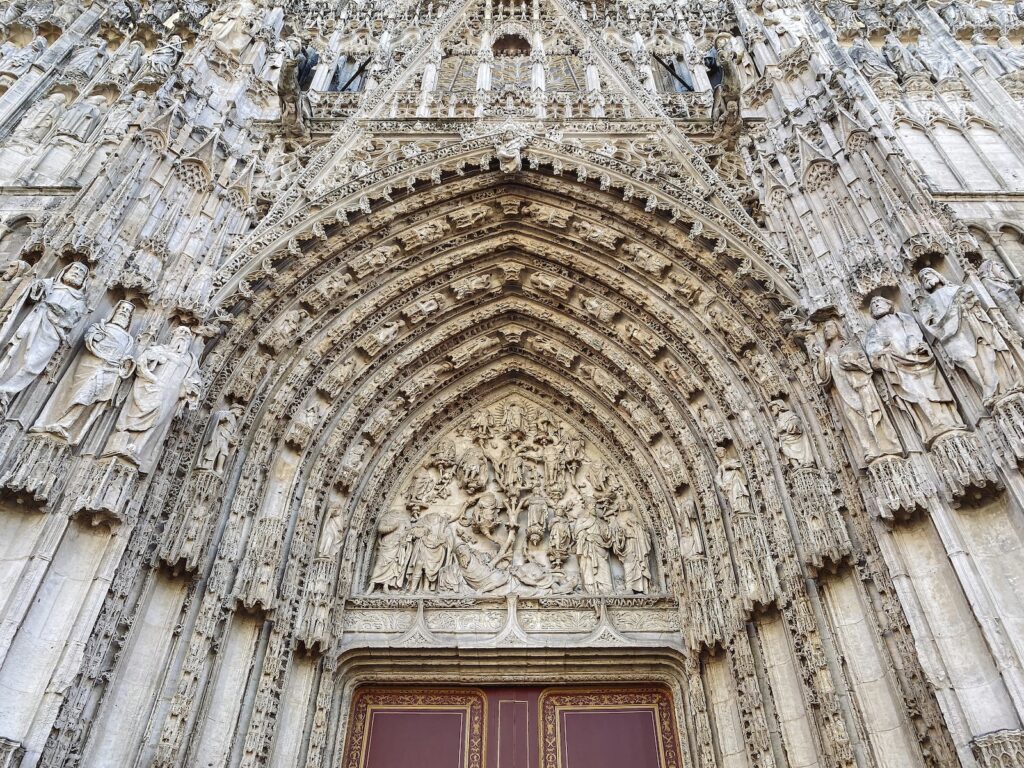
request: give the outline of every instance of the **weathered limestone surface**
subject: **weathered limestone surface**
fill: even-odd
[[[338,766],[354,687],[365,681],[471,683],[655,681],[672,688],[686,766],[1024,767],[1024,226],[1024,5],[973,0],[571,0],[408,2],[401,0],[15,0],[0,7],[0,766]]]

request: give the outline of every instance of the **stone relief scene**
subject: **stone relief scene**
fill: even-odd
[[[644,594],[658,590],[652,578],[652,537],[635,500],[614,470],[576,430],[544,408],[520,398],[511,398],[475,413],[435,445],[422,465],[413,473],[396,506],[381,516],[369,592],[519,594],[531,596],[569,594],[578,591],[589,594]]]
[[[1024,59],[1024,3],[986,0],[12,0],[0,5],[0,768],[364,768],[395,763],[392,746],[436,756],[407,719],[428,708],[457,715],[464,768],[600,765],[615,749],[570,758],[568,744],[634,744],[638,768],[1024,768]],[[615,723],[577,739],[559,712],[577,707],[613,716],[636,706],[658,723],[660,741]],[[383,710],[405,724],[375,742],[367,724]],[[497,750],[521,741],[541,753]]]

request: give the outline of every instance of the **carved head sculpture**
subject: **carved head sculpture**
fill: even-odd
[[[1010,283],[1011,279],[1007,271],[1003,265],[994,259],[987,259],[980,264],[979,273],[980,277],[984,280],[1003,282]]]
[[[938,287],[946,283],[945,278],[934,269],[925,267],[918,272],[918,278],[920,283],[925,290],[929,292],[933,291]]]
[[[60,282],[73,288],[82,288],[88,276],[88,267],[84,264],[80,262],[74,262],[62,270],[59,276]]]
[[[131,302],[124,300],[120,300],[114,307],[111,314],[109,323],[126,330],[130,327],[132,320],[135,307]]]
[[[828,319],[823,326],[823,334],[825,342],[829,343],[835,340],[840,340],[844,339],[844,335],[843,330],[838,320],[834,319]]]
[[[882,296],[876,296],[871,299],[869,307],[870,314],[875,319],[879,319],[887,315],[892,314],[895,308],[893,302]]]
[[[184,352],[188,351],[191,345],[193,338],[191,330],[185,326],[179,326],[172,334],[170,341],[170,347],[177,352]]]
[[[24,275],[31,270],[31,266],[27,261],[16,259],[8,263],[5,267],[0,279],[7,281],[11,281]]]

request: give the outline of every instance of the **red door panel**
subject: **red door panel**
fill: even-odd
[[[409,688],[369,687],[356,691],[342,768],[625,768],[681,768],[670,692],[656,685],[611,688],[517,687],[457,688]]]

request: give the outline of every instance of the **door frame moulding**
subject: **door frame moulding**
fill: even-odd
[[[672,647],[556,648],[535,646],[508,648],[350,648],[339,655],[334,673],[335,686],[331,718],[331,753],[337,761],[343,754],[355,691],[362,685],[456,686],[477,687],[489,685],[512,686],[554,686],[660,684],[670,692],[681,753],[686,755],[683,765],[694,765],[694,746],[683,692],[687,674],[687,658],[681,651]]]

